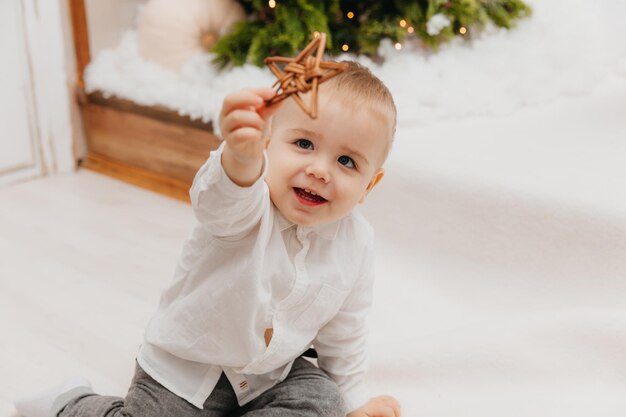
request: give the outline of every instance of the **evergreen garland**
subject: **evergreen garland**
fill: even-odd
[[[211,51],[216,54],[215,62],[222,67],[230,64],[239,66],[249,62],[262,67],[264,58],[270,56],[295,56],[310,40],[315,31],[327,33],[327,54],[337,55],[345,51],[375,57],[382,38],[389,38],[394,43],[400,44],[408,38],[415,37],[424,45],[433,49],[457,36],[469,37],[490,22],[500,27],[511,28],[517,19],[530,15],[532,9],[521,0],[411,0],[407,1],[339,0],[239,0],[250,18],[236,25],[214,45]]]

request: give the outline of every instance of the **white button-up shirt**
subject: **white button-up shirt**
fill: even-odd
[[[294,225],[284,218],[271,202],[264,172],[259,180],[249,187],[239,187],[228,178],[221,164],[222,147],[212,153],[195,177],[190,193],[193,207],[198,223],[184,246],[172,284],[163,292],[157,312],[147,326],[144,341],[137,357],[139,365],[152,377],[172,392],[200,408],[211,393],[223,371],[236,392],[240,406],[247,403],[286,377],[295,359],[313,344],[318,353],[318,364],[340,387],[349,413],[370,399],[363,383],[367,365],[366,348],[366,318],[372,299],[373,271],[373,231],[362,216],[355,211],[335,222],[313,227]],[[267,329],[274,329],[268,346],[264,336]]]

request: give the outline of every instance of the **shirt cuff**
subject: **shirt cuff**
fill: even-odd
[[[263,162],[262,171],[258,179],[252,185],[245,187],[239,186],[230,179],[225,171],[221,162],[222,154],[225,143],[224,141],[215,151],[212,151],[207,162],[207,170],[202,177],[200,183],[200,189],[204,190],[208,189],[210,185],[214,186],[218,193],[240,199],[246,198],[252,194],[258,192],[258,188],[264,187],[264,181],[267,174],[268,160],[266,151],[263,152]]]

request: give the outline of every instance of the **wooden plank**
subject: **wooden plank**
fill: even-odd
[[[124,111],[113,108],[88,103],[83,106],[83,118],[85,123],[89,151],[126,165],[150,171],[165,177],[190,183],[201,165],[206,161],[210,151],[217,148],[220,143],[219,139],[209,131],[148,117],[132,112]]]
[[[84,71],[90,60],[90,51],[86,12],[84,0],[69,0],[69,4],[71,17],[73,38],[74,42],[74,48],[76,60],[76,77],[78,85],[83,90],[85,86],[84,81]]]
[[[105,96],[100,90],[86,95],[87,102],[120,110],[125,112],[129,112],[148,117],[158,119],[164,122],[174,123],[191,127],[207,131],[213,131],[212,123],[203,121],[198,119],[192,119],[188,116],[179,115],[176,111],[159,105],[147,106],[137,104],[133,101],[113,96]]]
[[[92,170],[137,186],[146,189],[184,201],[190,202],[188,191],[191,186],[191,182],[177,180],[143,169],[124,164],[95,153],[89,153],[85,159],[80,163],[82,167]]]
[[[181,200],[189,201],[188,190],[195,174],[212,149],[216,149],[220,142],[212,132],[212,125],[179,114],[162,106],[142,106],[128,100],[114,97],[105,97],[100,91],[85,95],[84,70],[91,60],[86,11],[84,0],[69,0],[76,63],[77,97],[81,106],[89,153],[82,163],[84,167]]]

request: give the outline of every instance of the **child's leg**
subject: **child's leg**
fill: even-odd
[[[73,399],[66,404],[57,404],[53,408],[51,416],[56,417],[159,417],[165,416],[188,417],[225,417],[238,407],[236,396],[225,376],[220,379],[214,391],[204,404],[205,409],[199,409],[168,390],[149,376],[141,367],[137,366],[135,375],[130,388],[125,398],[89,394],[80,396]]]
[[[289,374],[285,380],[271,388],[242,408],[237,416],[254,417],[345,417],[345,408],[342,397],[337,386],[325,372],[303,358],[297,358]]]

